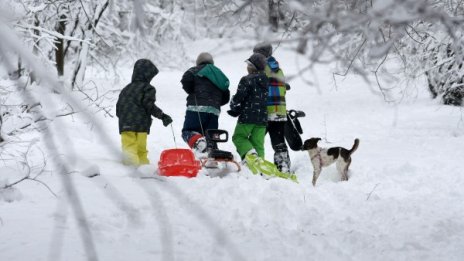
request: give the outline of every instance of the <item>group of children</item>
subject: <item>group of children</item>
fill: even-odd
[[[235,95],[230,100],[229,80],[219,68],[214,65],[213,57],[208,53],[201,53],[196,60],[196,65],[185,72],[181,80],[182,86],[187,95],[187,106],[182,133],[183,140],[198,153],[205,153],[207,146],[204,132],[209,129],[218,129],[218,120],[220,112],[220,107],[230,102],[230,109],[226,112],[233,117],[239,117],[232,138],[232,140],[242,160],[249,159],[248,155],[252,155],[256,158],[264,159],[264,142],[266,133],[269,133],[274,153],[274,163],[280,171],[286,173],[290,172],[290,160],[284,136],[284,126],[287,119],[285,98],[286,92],[290,87],[285,81],[284,75],[272,53],[272,46],[268,43],[260,43],[254,47],[252,55],[246,60],[248,75],[241,78]],[[140,59],[135,64],[131,83],[121,90],[116,107],[116,113],[119,120],[119,131],[121,135],[122,149],[126,156],[124,160],[125,164],[137,165],[148,164],[146,142],[152,121],[151,116],[162,120],[164,126],[168,126],[172,122],[172,118],[155,105],[156,97],[156,89],[149,83],[158,72],[156,67],[150,60]]]

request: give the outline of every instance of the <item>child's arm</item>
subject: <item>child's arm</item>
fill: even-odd
[[[182,86],[186,93],[190,94],[194,92],[194,75],[190,68],[189,70],[185,72],[181,80]]]
[[[248,81],[243,77],[240,81],[237,89],[237,93],[233,96],[231,101],[230,104],[231,110],[236,112],[240,112],[241,110],[241,105],[248,95]]]
[[[116,104],[116,116],[119,118],[120,115],[119,114],[120,104],[119,97]]]
[[[221,106],[227,104],[229,102],[230,98],[230,92],[228,89],[225,91],[223,91],[221,99]]]
[[[148,84],[145,88],[144,95],[142,101],[143,106],[150,115],[152,115],[160,120],[163,116],[163,111],[155,104],[156,100],[156,90],[153,86],[149,85]]]

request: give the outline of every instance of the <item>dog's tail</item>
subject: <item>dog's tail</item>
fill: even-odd
[[[350,155],[356,151],[359,145],[359,140],[357,137],[354,141],[353,147],[349,150],[349,155]]]

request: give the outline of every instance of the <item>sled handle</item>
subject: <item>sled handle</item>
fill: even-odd
[[[207,139],[208,139],[214,142],[227,142],[229,136],[227,131],[226,130],[218,129],[208,129],[206,132]],[[225,138],[224,136],[225,134]],[[221,137],[222,135],[222,139]]]
[[[288,112],[289,116],[293,119],[300,117],[304,117],[306,116],[304,112],[302,111],[293,110],[289,110]]]

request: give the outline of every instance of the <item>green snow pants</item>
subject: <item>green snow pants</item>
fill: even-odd
[[[237,123],[232,138],[232,140],[236,148],[238,153],[243,160],[245,157],[246,153],[253,149],[255,149],[259,157],[264,158],[264,142],[266,131],[266,125],[249,124]]]

